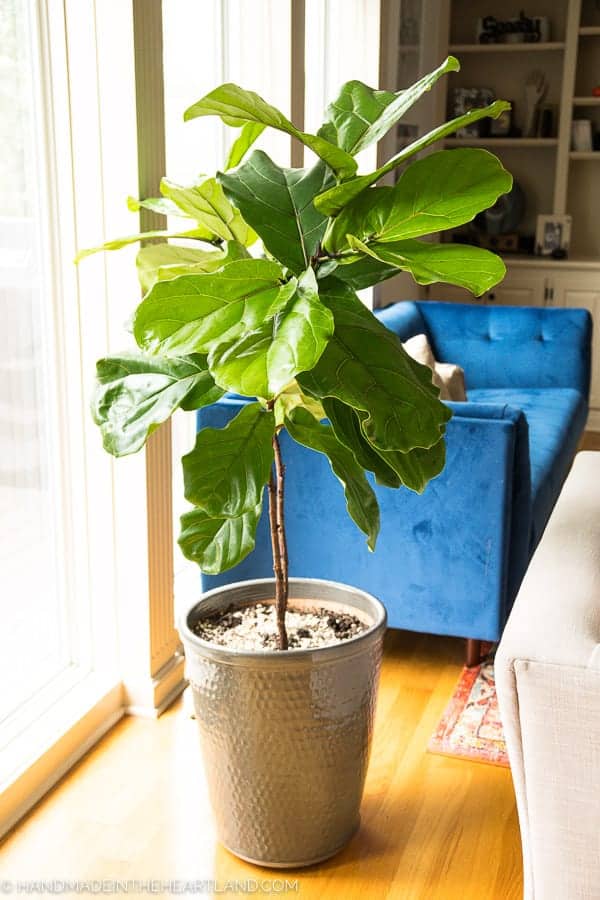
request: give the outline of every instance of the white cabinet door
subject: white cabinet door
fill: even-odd
[[[504,280],[496,287],[492,289],[484,295],[485,302],[490,305],[494,304],[516,306],[540,306],[544,305],[545,278],[538,272],[529,273],[516,270],[509,270]]]
[[[590,407],[597,412],[591,424],[595,428],[600,427],[600,272],[584,272],[573,270],[568,272],[556,274],[552,279],[554,291],[554,305],[588,309],[592,315],[593,319],[592,372],[590,398]]]

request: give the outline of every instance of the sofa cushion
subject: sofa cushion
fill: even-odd
[[[584,397],[577,390],[566,388],[505,388],[484,389],[480,388],[469,391],[469,400],[473,402],[506,404],[523,410],[528,423],[531,467],[532,527],[530,546],[531,552],[537,546],[575,454],[580,435],[586,421],[587,405]]]
[[[465,388],[464,372],[460,366],[449,363],[443,363],[436,361],[427,336],[423,334],[417,334],[403,343],[404,349],[413,359],[431,369],[433,383],[440,390],[439,399],[459,402],[463,402],[467,400]]]

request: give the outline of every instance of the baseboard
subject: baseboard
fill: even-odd
[[[184,657],[181,650],[177,650],[167,662],[156,674],[143,682],[134,684],[125,683],[125,712],[129,715],[133,715],[148,718],[158,718],[183,691],[187,684],[184,674]]]

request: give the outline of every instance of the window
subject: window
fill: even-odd
[[[85,752],[87,744],[122,713],[121,689],[117,672],[113,483],[112,464],[103,454],[88,411],[94,360],[106,351],[109,326],[106,284],[116,271],[102,261],[79,275],[72,261],[79,246],[98,242],[111,210],[103,205],[99,164],[109,140],[118,136],[122,170],[128,172],[127,129],[106,131],[104,147],[99,138],[101,112],[98,108],[101,58],[96,53],[97,29],[91,1],[81,0],[76,6],[56,0],[8,0],[0,5],[0,133],[2,140],[0,230],[0,495],[0,632],[3,637],[0,673],[0,833],[58,777],[68,758]],[[120,77],[119,54],[112,46],[114,77]],[[74,10],[66,29],[65,6]]]

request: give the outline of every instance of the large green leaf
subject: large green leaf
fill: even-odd
[[[91,255],[99,252],[117,250],[132,244],[155,239],[195,239],[212,243],[213,242],[205,228],[195,228],[180,232],[171,232],[163,230],[148,231],[108,241],[101,245],[91,248],[87,248],[78,252],[74,260],[77,264],[83,259]]]
[[[351,234],[365,241],[375,240],[385,242],[402,240],[453,228],[471,221],[478,213],[494,204],[498,197],[511,189],[512,177],[494,155],[483,149],[462,148],[451,150],[441,150],[415,162],[403,171],[395,187],[377,187],[366,190],[342,210],[338,217],[334,219],[323,242],[324,249],[329,252],[339,252],[348,247],[347,235]]]
[[[264,410],[258,402],[247,404],[223,429],[205,428],[198,433],[194,449],[182,458],[186,499],[214,517],[237,517],[250,510],[255,510],[261,500],[263,488],[269,479],[273,457],[272,439],[274,434],[275,422],[273,412]]]
[[[362,423],[366,417],[366,413],[358,412],[335,398],[325,398],[323,402],[323,406],[339,440],[352,451],[358,463],[364,468],[374,473],[378,484],[394,488],[402,484],[414,491],[421,493],[431,479],[440,474],[445,464],[445,443],[443,436],[431,449],[417,448],[407,452],[381,450],[373,446],[366,438],[362,428]]]
[[[179,186],[163,178],[160,185],[162,194],[173,202],[185,213],[192,218],[213,237],[225,241],[236,241],[243,245],[249,246],[256,241],[256,234],[247,224],[238,210],[233,207],[226,197],[221,186],[215,178],[209,178],[198,184],[190,187]]]
[[[215,345],[209,355],[209,367],[217,383],[224,388],[244,395],[272,399],[301,372],[309,370],[316,364],[333,332],[333,317],[329,309],[320,302],[313,270],[309,268],[300,278],[295,292],[286,305],[276,316],[266,319],[257,327]]]
[[[354,290],[361,290],[380,283],[398,274],[398,267],[380,262],[372,257],[361,254],[355,254],[350,257],[340,261],[335,271],[335,278],[345,283]]]
[[[442,244],[409,240],[386,243],[376,242],[362,243],[352,236],[348,237],[352,247],[370,255],[384,264],[397,266],[399,270],[409,271],[419,284],[429,284],[437,282],[449,283],[466,289],[478,296],[499,283],[506,275],[506,267],[501,258],[488,250],[463,244]]]
[[[243,245],[236,242],[228,242],[224,250],[207,251],[191,247],[165,243],[149,245],[139,250],[136,259],[138,277],[145,293],[158,281],[170,280],[184,274],[198,274],[204,272],[213,272],[229,262],[250,257]]]
[[[384,451],[374,448],[380,455],[383,461],[396,473],[403,485],[418,493],[422,493],[429,481],[438,476],[443,470],[445,464],[446,444],[443,436],[432,448],[416,448],[405,453],[398,451]]]
[[[434,129],[404,148],[400,152],[381,167],[368,174],[354,177],[329,189],[315,198],[315,207],[326,216],[335,216],[356,197],[386,174],[396,168],[417,153],[439,140],[444,138],[462,128],[486,117],[497,118],[511,106],[508,102],[499,100],[486,107],[474,109]]]
[[[380,139],[414,104],[425,92],[429,91],[442,75],[451,71],[459,71],[460,67],[458,60],[450,56],[437,69],[420,79],[408,89],[395,93],[374,89],[359,81],[350,81],[343,85],[337,98],[327,109],[325,122],[318,134],[353,155],[361,151]]]
[[[105,358],[98,361],[96,370],[97,384],[93,399],[92,412],[94,420],[101,430],[104,448],[116,457],[137,452],[144,444],[148,436],[178,408],[193,409],[213,403],[222,396],[223,391],[216,386],[207,368],[205,356],[195,355],[185,358],[166,358],[149,357],[141,354],[123,353],[118,356]]]
[[[361,425],[368,440],[379,449],[396,449],[405,452],[416,447],[432,447],[440,438],[444,424],[450,417],[450,411],[437,399],[438,389],[432,385],[430,369],[414,361],[403,348],[397,336],[387,329],[366,309],[352,290],[331,277],[320,289],[320,298],[334,314],[335,331],[318,363],[311,371],[298,376],[299,383],[307,392],[319,398],[334,397],[351,406],[368,414]]]
[[[175,355],[209,351],[214,344],[241,331],[252,330],[286,304],[296,287],[295,279],[282,285],[283,271],[280,265],[272,261],[257,259],[248,259],[231,262],[213,274],[186,275],[167,281],[156,283],[138,307],[134,317],[133,330],[138,345],[147,351]]]
[[[181,515],[181,530],[178,540],[179,545],[186,558],[196,562],[204,573],[215,575],[227,570],[238,564],[254,549],[256,529],[261,514],[262,498],[260,504],[236,517],[212,516],[199,507]]]
[[[234,127],[241,127],[248,122],[258,123],[284,132],[298,139],[316,153],[339,177],[351,177],[356,172],[357,166],[352,156],[323,138],[299,131],[279,110],[267,103],[258,94],[246,90],[232,83],[226,83],[217,88],[187,109],[184,115],[185,121],[202,116],[218,116],[227,124]]]
[[[327,219],[315,209],[312,198],[332,182],[326,166],[320,161],[310,169],[284,169],[275,164],[263,151],[255,150],[246,162],[233,173],[219,175],[220,180],[227,195],[240,210],[245,219],[259,235],[268,251],[278,260],[297,274],[306,269],[325,231]]]
[[[374,473],[379,483],[389,487],[396,488],[400,486],[401,480],[394,470],[387,464],[383,457],[368,441],[362,432],[360,415],[357,411],[334,397],[327,397],[322,400],[324,410],[332,426],[338,440],[352,452],[358,464],[363,468]]]
[[[367,544],[370,550],[374,551],[380,525],[379,509],[376,496],[367,479],[363,469],[357,462],[352,452],[338,440],[331,427],[320,423],[305,409],[296,406],[286,418],[285,422],[288,432],[295,441],[311,449],[326,455],[334,473],[341,483],[344,489],[347,511],[357,525],[367,536]]]
[[[239,135],[234,142],[230,149],[224,168],[225,171],[235,167],[241,162],[249,149],[262,134],[266,126],[262,124],[253,122],[247,122],[241,129]]]

